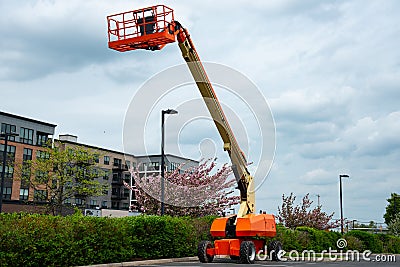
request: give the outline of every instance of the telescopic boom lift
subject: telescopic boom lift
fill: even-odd
[[[173,10],[163,4],[149,7],[108,16],[108,44],[109,48],[122,52],[140,49],[155,51],[160,50],[167,44],[177,41],[183,57],[187,64],[224,143],[224,150],[228,152],[232,165],[232,169],[235,176],[240,194],[240,207],[237,215],[214,219],[210,231],[212,236],[216,239],[213,243],[209,241],[200,242],[198,248],[198,257],[201,262],[211,262],[215,255],[228,255],[233,259],[239,260],[243,263],[253,263],[257,252],[269,253],[273,260],[278,260],[278,254],[281,249],[281,244],[277,241],[271,241],[266,252],[265,240],[254,237],[273,237],[277,234],[274,215],[264,214],[254,214],[255,206],[254,180],[247,168],[247,161],[236,140],[199,57],[188,31],[174,18]]]

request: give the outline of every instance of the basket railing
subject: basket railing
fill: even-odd
[[[129,39],[152,34],[159,32],[167,31],[170,24],[174,21],[173,10],[163,5],[158,5],[152,7],[131,11],[115,14],[107,17],[108,25],[108,41],[110,42]]]

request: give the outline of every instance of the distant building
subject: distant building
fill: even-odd
[[[34,201],[36,195],[43,194],[42,190],[30,188],[28,184],[19,179],[15,179],[14,167],[10,167],[17,163],[21,163],[25,160],[30,160],[35,159],[46,144],[50,141],[56,142],[58,146],[64,148],[77,146],[81,146],[92,151],[98,155],[97,167],[103,170],[104,175],[97,178],[99,181],[109,183],[110,189],[102,196],[85,198],[77,196],[68,200],[65,204],[81,208],[96,209],[120,209],[127,210],[131,207],[135,209],[137,202],[134,192],[124,187],[123,183],[124,181],[134,186],[129,170],[132,167],[139,167],[140,175],[151,175],[160,173],[161,159],[161,155],[136,156],[122,152],[80,143],[77,136],[69,134],[60,135],[58,139],[53,138],[56,126],[57,125],[0,111],[1,132],[16,133],[19,135],[11,138],[10,136],[7,147],[7,158],[9,163],[5,170],[5,181],[3,191],[3,212],[24,211],[35,211]],[[173,171],[178,167],[182,165],[183,170],[194,166],[198,166],[200,162],[174,155],[166,154],[165,159],[166,172]],[[2,157],[4,149],[4,140],[0,140],[0,174],[2,170]]]
[[[138,163],[139,171],[140,173],[153,174],[153,173],[158,174],[161,172],[161,157],[160,153],[155,155],[136,156]],[[165,171],[170,172],[175,171],[179,166],[182,172],[183,171],[192,167],[198,166],[200,162],[182,157],[177,156],[170,154],[165,154]]]
[[[1,133],[15,133],[19,136],[10,136],[9,139],[7,149],[7,155],[8,163],[5,168],[5,175],[3,191],[3,211],[7,212],[9,207],[12,211],[15,205],[29,201],[32,201],[34,197],[38,192],[27,184],[18,179],[14,179],[15,163],[21,163],[25,160],[30,160],[36,157],[36,155],[51,138],[54,134],[56,126],[57,125],[49,123],[4,112],[0,112]],[[2,161],[3,163],[4,140],[0,140],[0,174],[3,170]]]
[[[85,199],[77,197],[75,199],[71,199],[71,204],[84,208],[123,209],[128,210],[131,203],[136,201],[135,199],[131,202],[132,195],[130,190],[124,187],[123,182],[124,181],[130,184],[131,176],[129,170],[130,167],[136,167],[137,161],[134,156],[129,154],[104,148],[93,146],[77,142],[77,137],[72,135],[67,134],[65,135],[60,135],[58,140],[55,142],[59,142],[63,148],[69,147],[80,146],[88,149],[98,155],[97,167],[103,171],[104,176],[96,178],[102,183],[106,182],[110,184],[110,189],[103,196],[86,198]]]

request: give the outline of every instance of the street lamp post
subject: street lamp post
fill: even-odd
[[[320,207],[320,195],[318,194],[316,195],[318,199],[317,202],[318,203],[317,207]]]
[[[0,137],[4,137],[5,141],[4,144],[2,168],[1,178],[0,197],[0,213],[2,212],[3,194],[4,186],[5,172],[7,161],[7,150],[8,140],[9,136],[16,136],[19,134],[13,133],[2,132],[0,135]]]
[[[342,236],[344,232],[343,221],[343,212],[342,195],[342,178],[349,178],[349,175],[345,174],[341,174],[340,176],[339,174],[340,186],[340,201],[341,217],[341,232]]]
[[[164,156],[165,158],[164,151],[164,140],[165,132],[164,128],[165,114],[176,114],[179,112],[178,111],[171,109],[167,109],[169,110],[162,110],[161,115],[162,113],[161,126],[161,133],[162,131],[161,138],[161,216],[165,215],[164,214],[165,208],[164,200],[165,186],[164,180],[165,162]]]

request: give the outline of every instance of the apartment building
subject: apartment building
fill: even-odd
[[[150,176],[161,172],[161,155],[152,155],[136,156],[118,151],[77,142],[79,137],[69,134],[60,135],[57,139],[53,137],[57,125],[0,111],[1,133],[16,133],[18,136],[10,136],[8,141],[7,150],[7,159],[8,163],[5,168],[5,176],[3,192],[3,211],[7,212],[20,211],[32,211],[36,196],[43,194],[42,190],[30,188],[28,184],[16,178],[14,167],[16,163],[21,163],[25,160],[34,160],[37,156],[41,154],[44,145],[48,144],[49,140],[62,149],[72,148],[78,146],[83,147],[98,155],[96,163],[96,168],[103,170],[99,173],[105,174],[100,177],[96,178],[100,182],[109,184],[109,190],[101,196],[85,198],[78,196],[68,200],[65,204],[81,208],[98,209],[130,209],[135,210],[137,206],[135,194],[133,191],[127,189],[123,184],[124,181],[134,186],[135,182],[131,177],[129,170],[132,167],[139,167],[140,175]],[[199,162],[189,159],[169,154],[165,154],[165,164],[167,172],[175,170],[178,166],[182,166],[182,170],[195,166],[198,166]],[[0,173],[3,169],[2,162],[4,147],[4,140],[0,140]]]
[[[14,167],[16,163],[21,163],[25,160],[30,160],[34,158],[48,141],[54,134],[56,126],[55,124],[45,122],[17,115],[4,112],[0,112],[1,133],[16,134],[16,136],[9,136],[7,148],[7,163],[5,167],[3,165],[3,156],[5,148],[4,144],[4,140],[0,140],[0,172],[3,172],[3,168],[5,169],[3,193],[3,210],[7,212],[7,208],[14,209],[15,204],[19,204],[28,201],[32,201],[37,193],[34,188],[30,188],[29,185],[21,181],[21,179],[15,179],[15,169]]]
[[[133,192],[125,187],[123,184],[124,181],[131,185],[131,177],[129,169],[137,165],[137,159],[132,155],[117,151],[90,145],[78,142],[78,137],[70,134],[60,135],[56,141],[57,145],[64,149],[71,147],[79,146],[89,150],[97,155],[96,168],[100,169],[103,175],[97,178],[98,181],[102,183],[107,183],[110,185],[110,189],[101,196],[96,197],[84,198],[75,197],[75,199],[70,199],[70,204],[83,208],[124,209],[128,210],[130,206],[136,204],[136,200]]]

